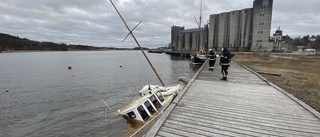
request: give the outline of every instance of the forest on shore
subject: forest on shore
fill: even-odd
[[[85,45],[77,45],[61,43],[46,42],[42,42],[26,39],[28,38],[21,38],[17,36],[13,36],[8,34],[0,33],[0,52],[2,51],[6,51],[10,52],[15,51],[76,51],[87,50],[85,51],[92,50],[135,50],[140,49],[136,47],[131,49],[124,48],[106,47],[97,47]]]

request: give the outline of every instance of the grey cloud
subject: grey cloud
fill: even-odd
[[[320,5],[320,1],[318,0],[304,0],[306,1],[296,0],[289,1],[283,0],[276,0],[278,1],[274,1],[273,20],[272,25],[273,30],[271,31],[275,31],[279,26],[283,30],[284,34],[287,34],[291,36],[291,37],[295,37],[309,35],[320,35],[319,31],[320,25],[320,15],[319,17],[320,9],[317,7]]]
[[[123,44],[121,42],[128,32],[108,0],[34,0],[30,1],[24,0],[2,0],[0,3],[0,15],[1,19],[0,26],[0,32],[39,41],[50,41],[59,43],[78,44],[97,46],[135,46],[130,36]],[[114,2],[131,28],[133,28],[138,22],[143,21],[134,32],[140,41],[142,46],[151,47],[166,46],[170,39],[171,25],[185,26],[186,29],[198,27],[193,17],[199,18],[200,0],[114,0]],[[285,33],[293,36],[314,35],[318,35],[320,27],[320,19],[318,6],[320,2],[319,0],[309,0],[305,1],[295,0],[288,1],[284,0],[274,0],[274,7],[271,33],[276,30],[279,25]],[[253,0],[227,0],[223,1],[219,0],[203,0],[203,23],[207,22],[210,14],[215,14],[252,7]]]

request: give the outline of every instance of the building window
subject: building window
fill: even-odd
[[[263,25],[264,25],[263,21],[262,24]]]
[[[261,35],[263,32],[264,31],[261,31]]]

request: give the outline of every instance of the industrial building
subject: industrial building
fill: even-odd
[[[217,51],[221,50],[222,47],[226,47],[233,51],[270,51],[273,49],[269,47],[274,44],[270,40],[270,35],[272,15],[273,4],[273,0],[254,0],[252,8],[248,8],[215,14],[211,14],[209,17],[209,23],[202,28],[190,29],[185,29],[184,27],[176,26],[172,26],[171,31],[171,43],[172,51],[187,52],[192,53],[202,51],[208,51],[208,49],[214,49]]]

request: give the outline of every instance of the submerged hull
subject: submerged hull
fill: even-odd
[[[194,66],[195,65],[202,65],[206,60],[207,59],[203,56],[196,55],[192,55],[191,57],[191,61],[190,65]]]
[[[157,113],[156,115],[155,115],[149,120],[145,123],[139,123],[139,125],[136,125],[136,128],[133,128],[130,133],[129,131],[126,135],[126,136],[135,137],[141,137],[146,134],[149,130],[157,121],[162,115],[164,112],[168,107],[173,100],[175,96],[171,95],[171,96],[167,98],[168,100],[167,104],[162,107]]]
[[[178,93],[185,87],[188,82],[184,79],[179,78],[180,82],[178,85],[169,87],[165,87],[154,85],[147,85],[145,86],[139,91],[141,96],[129,104],[118,111],[118,115],[124,117],[122,118],[126,119],[127,123],[131,125],[131,129],[125,133],[125,136],[141,136],[145,134],[157,120],[171,103]]]

